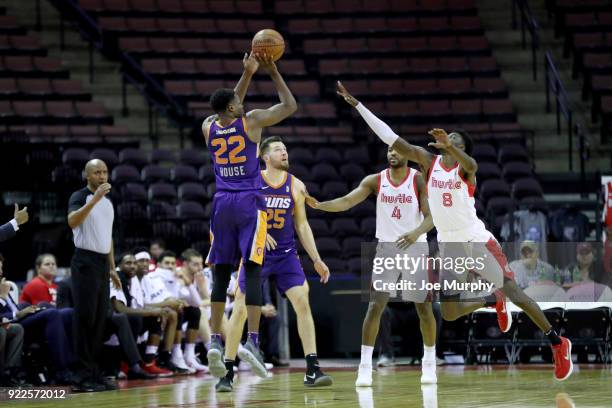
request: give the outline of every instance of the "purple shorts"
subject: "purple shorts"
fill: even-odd
[[[261,276],[262,282],[266,279],[273,279],[276,283],[277,289],[283,296],[286,291],[294,287],[303,285],[306,279],[296,249],[290,251],[279,256],[272,256],[266,254]],[[239,273],[239,286],[242,293],[246,293],[246,289],[244,266],[242,266]]]
[[[236,265],[240,259],[253,261],[258,264],[262,264],[265,250],[265,243],[267,231],[267,217],[265,209],[265,200],[259,191],[250,191],[236,192],[218,191],[214,196],[210,222],[211,248],[206,260],[206,264],[229,264]]]

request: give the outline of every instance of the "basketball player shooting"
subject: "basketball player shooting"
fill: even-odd
[[[407,166],[407,160],[390,146],[387,153],[389,167],[379,173],[366,176],[357,187],[347,195],[329,201],[321,202],[310,196],[306,197],[306,203],[314,209],[330,212],[346,211],[362,202],[370,195],[376,195],[376,237],[379,241],[376,252],[376,258],[393,258],[398,254],[406,254],[412,258],[426,258],[428,254],[426,233],[433,228],[433,221],[428,206],[424,180],[419,172]],[[372,354],[379,328],[381,317],[392,293],[374,285],[369,304],[362,328],[361,360],[355,385],[359,387],[370,387],[372,383]],[[435,350],[436,324],[427,290],[403,290],[402,300],[414,302],[419,318],[424,347],[421,383],[437,383],[436,370],[436,355]],[[422,282],[428,282],[428,269],[421,267],[413,273],[397,270],[387,270],[377,277],[385,282],[396,282],[400,279],[414,282],[417,288],[422,288]]]
[[[355,108],[378,137],[404,157],[419,164],[423,173],[428,175],[426,181],[429,206],[437,232],[442,258],[446,246],[455,248],[458,243],[469,243],[473,250],[471,257],[475,258],[480,257],[484,258],[484,269],[477,273],[484,279],[494,284],[498,291],[482,300],[466,302],[460,302],[460,294],[445,295],[441,305],[442,316],[446,320],[455,320],[484,306],[495,307],[501,332],[508,332],[512,323],[512,316],[506,307],[506,297],[523,310],[538,327],[544,332],[551,343],[554,360],[554,377],[560,381],[567,379],[573,371],[570,340],[558,335],[536,302],[525,294],[517,285],[499,244],[476,214],[474,194],[476,186],[477,162],[470,156],[472,141],[466,131],[453,131],[450,135],[442,129],[433,129],[428,133],[436,140],[428,145],[439,150],[442,155],[435,155],[418,146],[413,145],[397,135],[388,125],[378,118],[348,92],[342,84],[337,82],[337,92],[347,103]]]
[[[217,189],[214,198],[210,221],[211,239],[211,248],[206,262],[213,265],[214,275],[211,297],[211,345],[207,355],[211,374],[216,377],[223,377],[226,373],[223,357],[221,329],[227,290],[233,268],[241,257],[244,261],[248,323],[248,340],[245,347],[253,354],[261,358],[258,335],[262,298],[260,273],[264,254],[267,229],[265,200],[261,194],[261,183],[258,145],[261,139],[262,128],[273,126],[293,114],[297,109],[296,101],[283,79],[271,57],[266,54],[251,54],[243,58],[244,71],[235,89],[218,89],[211,95],[210,102],[215,114],[203,120],[202,130],[208,149],[212,155]],[[255,109],[245,114],[243,101],[252,77],[260,66],[269,74],[276,88],[281,102],[267,109]]]
[[[312,231],[308,222],[305,207],[306,188],[303,182],[288,172],[289,162],[287,149],[279,136],[271,136],[262,141],[260,151],[265,164],[265,170],[261,172],[263,188],[262,193],[265,198],[267,210],[268,231],[264,264],[262,270],[262,279],[273,279],[280,293],[289,299],[296,313],[298,330],[302,344],[306,362],[304,385],[308,387],[332,386],[332,378],[320,370],[317,354],[315,328],[309,302],[309,287],[298,256],[295,238],[296,234],[313,263],[322,283],[327,283],[331,272],[318,253]],[[230,320],[225,358],[228,373],[219,382],[216,387],[217,391],[228,392],[232,390],[233,374],[233,364],[237,351],[240,358],[248,363],[257,375],[265,374],[265,367],[262,362],[255,360],[247,348],[237,350],[246,317],[244,305],[245,298],[244,294],[247,289],[244,268],[240,269],[234,307]]]

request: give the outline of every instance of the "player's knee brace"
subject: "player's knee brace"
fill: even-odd
[[[231,277],[232,269],[232,265],[226,264],[219,264],[215,266],[213,274],[213,286],[211,296],[211,302],[221,302],[225,303],[227,295],[227,290]]]
[[[249,261],[245,263],[245,285],[246,287],[245,302],[247,306],[261,306],[262,304],[261,270],[261,266],[253,262]]]

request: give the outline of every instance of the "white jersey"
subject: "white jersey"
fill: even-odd
[[[417,228],[422,222],[424,218],[420,210],[418,190],[417,185],[416,178],[419,172],[409,167],[406,177],[399,185],[394,185],[390,177],[389,169],[381,171],[378,176],[378,191],[376,205],[376,238],[381,242],[394,242],[401,236]],[[417,242],[426,242],[426,233],[418,238]]]
[[[476,185],[469,184],[461,175],[458,162],[453,168],[446,168],[442,162],[442,156],[435,156],[429,171],[427,185],[429,209],[432,215],[434,224],[439,234],[446,235],[446,233],[468,230],[486,230],[485,226],[476,213],[474,193]]]

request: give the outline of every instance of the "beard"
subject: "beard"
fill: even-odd
[[[275,167],[280,170],[287,171],[289,170],[289,162],[282,162],[282,161],[276,166]]]
[[[389,166],[394,169],[401,168],[405,166],[407,164],[400,161],[396,161],[395,165],[390,162],[389,161]]]

